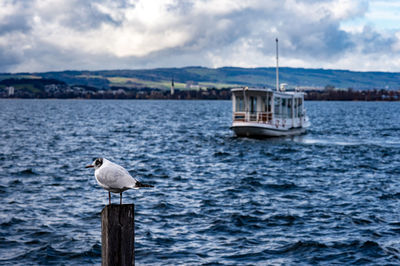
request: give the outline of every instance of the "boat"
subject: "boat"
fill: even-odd
[[[290,136],[304,134],[310,125],[304,106],[304,93],[296,89],[290,92],[286,88],[287,84],[279,84],[278,38],[276,41],[276,59],[277,63],[276,70],[276,89],[266,88],[258,88],[246,87],[234,88],[231,90],[232,94],[232,126],[230,127],[238,137],[273,137]]]

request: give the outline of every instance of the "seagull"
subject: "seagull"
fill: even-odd
[[[122,204],[122,192],[129,189],[136,189],[144,187],[153,187],[152,185],[144,184],[140,182],[131,176],[127,170],[121,166],[110,161],[104,158],[98,158],[90,165],[88,165],[84,168],[94,168],[95,170],[94,174],[97,181],[99,185],[109,192],[109,203],[111,206],[111,192],[116,193],[120,193],[120,204]]]

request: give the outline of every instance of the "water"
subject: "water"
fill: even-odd
[[[307,102],[306,106],[312,125],[307,135],[290,138],[262,140],[235,138],[229,130],[232,104],[228,101],[156,101],[0,100],[0,265],[54,264],[69,265],[101,264],[100,212],[108,200],[107,192],[96,184],[92,169],[83,168],[96,157],[102,156],[122,165],[143,182],[155,185],[155,190],[124,191],[124,203],[136,203],[136,265],[184,265],[347,264],[400,264],[400,103],[332,102]],[[113,202],[118,203],[118,195],[113,194]]]

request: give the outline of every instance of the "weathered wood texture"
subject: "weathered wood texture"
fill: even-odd
[[[125,204],[123,205],[108,205],[101,211],[102,227],[102,266],[127,265],[134,265],[135,261],[134,252],[134,204]]]

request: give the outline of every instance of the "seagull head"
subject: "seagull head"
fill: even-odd
[[[95,159],[91,165],[88,165],[84,167],[86,168],[94,168],[96,170],[102,166],[103,162],[103,158],[98,158],[96,159]]]

